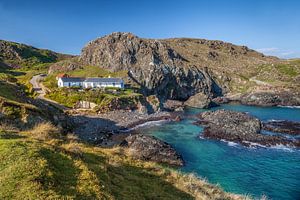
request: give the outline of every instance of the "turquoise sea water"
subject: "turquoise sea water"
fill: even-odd
[[[285,200],[295,200],[300,199],[300,150],[292,149],[281,147],[268,148],[258,147],[247,148],[231,142],[226,142],[203,139],[196,137],[201,134],[202,128],[192,124],[194,121],[190,119],[179,122],[172,122],[165,124],[144,128],[143,132],[153,135],[171,144],[183,157],[185,161],[185,165],[181,170],[185,172],[193,172],[202,177],[207,179],[210,183],[218,184],[226,191],[242,194],[249,194],[255,197],[259,197],[263,194],[272,199]],[[290,108],[267,108],[237,105],[224,105],[215,109],[227,109],[247,112],[263,120],[269,120],[273,119],[280,120],[289,120],[300,121],[300,109]],[[204,111],[199,109],[189,109],[186,114],[194,114]]]

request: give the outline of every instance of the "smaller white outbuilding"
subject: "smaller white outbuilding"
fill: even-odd
[[[124,83],[122,79],[120,78],[87,78],[67,77],[58,77],[58,87],[73,87],[92,88],[98,88],[109,87],[124,88]]]

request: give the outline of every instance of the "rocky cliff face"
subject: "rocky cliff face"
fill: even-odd
[[[86,45],[83,49],[79,60],[85,64],[98,66],[112,71],[127,70],[130,78],[140,85],[143,90],[146,94],[155,94],[163,98],[185,100],[189,97],[199,92],[202,92],[210,96],[216,96],[221,94],[221,90],[204,67],[197,67],[193,65],[188,65],[189,61],[169,46],[167,42],[162,40],[158,40],[142,39],[130,33],[115,33],[95,40]]]

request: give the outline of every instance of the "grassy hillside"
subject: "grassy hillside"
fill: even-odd
[[[265,56],[262,54],[243,46],[239,46],[220,41],[196,39],[180,38],[176,39],[171,39],[163,40],[181,55],[188,60],[188,65],[193,65],[201,67],[206,67],[215,75],[215,79],[223,86],[228,87],[229,91],[233,93],[246,93],[258,89],[263,89],[267,90],[273,87],[273,90],[286,88],[295,91],[299,91],[300,85],[300,60],[295,59],[293,60],[281,60],[275,57]]]
[[[75,137],[71,135],[65,136],[60,135],[58,129],[49,124],[42,124],[27,132],[15,132],[6,127],[0,127],[0,166],[0,199],[126,199],[130,200],[135,199],[228,199],[243,199],[247,198],[223,192],[222,190],[199,179],[192,175],[184,175],[166,167],[150,162],[145,162],[134,160],[127,156],[126,149],[117,148],[107,149],[92,146],[82,143]]]
[[[46,63],[51,63],[59,61],[65,59],[70,58],[73,56],[62,54],[61,54],[48,50],[44,49],[40,49],[27,45],[8,41],[0,40],[0,60],[10,66],[14,68],[32,69],[33,67],[38,68],[43,67],[38,65],[40,65]]]

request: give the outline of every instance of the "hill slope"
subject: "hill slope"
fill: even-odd
[[[57,61],[73,57],[73,56],[68,55],[64,54],[60,54],[49,50],[44,49],[40,49],[27,45],[8,41],[0,40],[0,62],[5,63],[5,64],[14,68],[30,67],[38,64],[47,63],[57,62]]]

